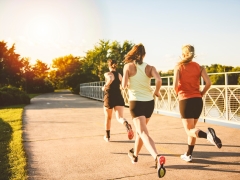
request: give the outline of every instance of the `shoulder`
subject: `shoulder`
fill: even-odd
[[[146,63],[145,64],[146,68],[150,70],[155,69],[157,69],[155,67]]]
[[[104,75],[107,75],[111,73],[112,72],[108,72],[104,73]]]
[[[174,70],[175,72],[180,70],[180,65],[176,65],[174,68]]]
[[[107,76],[111,76],[113,74],[111,72],[108,72],[104,73],[105,78]]]
[[[124,65],[124,69],[129,69],[135,66],[134,65],[133,63],[128,63]]]
[[[202,66],[198,63],[193,61],[190,63],[195,66],[201,67]]]

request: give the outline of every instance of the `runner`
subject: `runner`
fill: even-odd
[[[131,126],[125,118],[123,118],[124,104],[125,106],[124,100],[121,93],[120,87],[122,79],[122,78],[121,74],[116,71],[117,65],[116,61],[110,59],[109,61],[108,59],[108,64],[109,72],[104,73],[105,79],[105,85],[101,88],[104,92],[104,105],[105,123],[105,127],[106,133],[104,137],[104,140],[108,142],[110,141],[110,132],[112,115],[113,109],[114,109],[116,117],[117,120],[126,127],[128,135],[128,137],[130,140],[134,138],[134,133],[131,127]]]
[[[136,136],[134,149],[129,150],[128,156],[131,158],[132,163],[136,163],[138,160],[138,155],[141,149],[143,144],[153,157],[155,161],[156,167],[158,170],[158,176],[161,177],[165,176],[166,171],[163,166],[165,163],[165,157],[158,154],[155,144],[153,140],[150,136],[147,128],[147,124],[149,121],[154,109],[154,96],[159,97],[160,95],[159,91],[162,83],[161,77],[154,67],[149,65],[142,61],[146,54],[144,45],[140,44],[136,45],[129,51],[124,60],[124,71],[122,84],[123,88],[128,88],[129,96],[130,111],[136,130]],[[154,93],[151,88],[150,83],[152,77],[155,78],[156,86]]]
[[[206,139],[219,148],[223,147],[222,146],[221,140],[217,137],[215,132],[213,128],[209,128],[207,133],[195,127],[202,111],[203,106],[203,102],[202,98],[211,86],[211,82],[209,77],[206,72],[205,68],[200,66],[198,63],[192,61],[195,56],[195,51],[193,45],[186,45],[182,47],[182,58],[174,70],[174,83],[173,83],[175,91],[178,95],[179,103],[179,107],[182,120],[183,126],[188,136],[188,149],[185,154],[181,155],[181,159],[188,162],[192,162],[192,155],[194,147],[196,142],[196,138],[204,138]],[[201,77],[205,80],[205,85],[202,91],[200,89],[200,79]]]

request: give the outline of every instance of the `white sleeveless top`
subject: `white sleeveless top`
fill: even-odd
[[[153,93],[150,84],[151,78],[148,77],[145,72],[145,69],[147,65],[148,64],[143,62],[141,65],[137,64],[136,63],[136,67],[137,71],[135,75],[129,78],[129,85],[128,89],[129,97],[129,101],[148,101],[153,100]]]

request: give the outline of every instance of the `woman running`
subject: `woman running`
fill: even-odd
[[[174,83],[173,83],[175,91],[178,95],[179,103],[179,107],[182,121],[184,129],[188,136],[188,149],[185,154],[181,155],[181,159],[188,162],[192,162],[192,155],[194,147],[196,142],[196,138],[204,138],[208,140],[213,144],[219,148],[223,147],[222,146],[221,140],[217,137],[215,132],[213,128],[209,128],[207,133],[195,127],[201,114],[203,106],[203,102],[202,97],[207,92],[211,85],[210,79],[206,72],[205,68],[201,66],[197,63],[192,61],[195,56],[195,51],[193,45],[186,45],[182,47],[182,58],[174,70]],[[205,83],[203,90],[200,90],[200,80],[201,76],[204,79]]]
[[[116,71],[117,65],[116,61],[110,59],[109,61],[108,59],[108,64],[109,72],[104,73],[105,81],[105,85],[101,88],[104,92],[104,105],[105,123],[105,127],[106,133],[104,137],[104,140],[108,142],[110,141],[110,132],[112,115],[113,109],[114,109],[116,117],[117,120],[126,127],[128,135],[128,137],[130,140],[134,137],[134,133],[132,130],[131,126],[125,118],[123,118],[123,114],[124,108],[125,103],[121,93],[120,87],[122,79],[122,78],[121,74]]]
[[[165,162],[165,157],[158,154],[155,144],[153,140],[150,136],[147,128],[147,124],[149,121],[154,109],[154,96],[160,97],[159,91],[162,83],[161,77],[154,67],[149,65],[142,61],[146,54],[144,45],[140,44],[134,46],[127,54],[124,60],[125,64],[122,84],[123,88],[128,88],[129,96],[129,107],[130,111],[136,131],[136,135],[134,149],[129,150],[128,155],[133,163],[137,163],[139,153],[144,143],[146,148],[150,153],[155,161],[155,167],[158,168],[158,176],[161,177],[165,176],[166,171],[163,166]],[[155,78],[156,86],[154,93],[151,88],[150,83],[152,77]]]

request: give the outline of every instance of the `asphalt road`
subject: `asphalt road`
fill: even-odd
[[[97,101],[71,94],[68,90],[60,92],[44,94],[36,97],[31,100],[31,104],[25,107],[23,117],[24,145],[28,159],[28,170],[29,180],[108,180],[112,179],[131,180],[151,180],[158,179],[157,172],[154,168],[154,160],[148,152],[145,147],[143,147],[137,164],[133,165],[127,155],[128,150],[132,148],[134,144],[134,140],[128,140],[124,126],[117,122],[114,115],[112,120],[111,137],[111,142],[108,143],[103,140],[104,132],[104,126],[103,102]],[[235,180],[240,179],[240,129],[236,129],[222,126],[207,124],[199,122],[197,127],[205,131],[210,127],[214,128],[217,134],[221,139],[223,143],[223,147],[219,149],[206,141],[206,139],[198,139],[194,150],[192,163],[188,163],[180,159],[180,155],[184,153],[187,149],[187,138],[180,119],[178,118],[154,114],[149,122],[148,127],[151,136],[155,142],[158,152],[166,157],[166,166],[167,173],[163,179],[180,180],[227,180]],[[125,108],[124,113],[126,117],[132,125],[131,117],[128,108]]]

